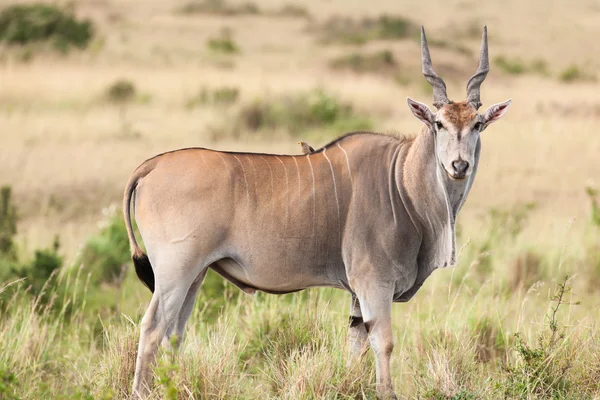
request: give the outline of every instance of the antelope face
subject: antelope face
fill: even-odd
[[[407,99],[409,107],[415,116],[426,124],[431,132],[435,137],[435,157],[447,174],[453,180],[461,180],[466,178],[472,173],[475,160],[475,154],[480,133],[484,130],[493,122],[499,119],[509,108],[511,100],[493,105],[487,109],[483,115],[476,112],[481,105],[480,98],[480,86],[489,71],[487,36],[487,28],[484,26],[480,56],[480,63],[476,72],[467,83],[467,100],[462,102],[453,102],[448,99],[445,84],[433,69],[425,35],[423,27],[421,33],[422,63],[424,76],[433,87],[434,105],[438,110],[435,114],[425,104],[417,102],[409,98]]]
[[[473,105],[467,102],[451,103],[444,104],[437,113],[433,113],[427,105],[415,101],[409,98],[408,103],[413,114],[427,125],[430,131],[435,137],[435,157],[451,179],[456,180],[465,179],[471,174],[475,160],[475,153],[480,134],[493,122],[499,119],[509,108],[511,100],[493,105],[483,114],[479,114]]]
[[[479,116],[474,108],[469,103],[453,103],[444,105],[434,118],[432,130],[435,136],[435,145],[436,158],[451,179],[461,180],[470,175],[474,163],[475,151],[482,125],[479,120]]]

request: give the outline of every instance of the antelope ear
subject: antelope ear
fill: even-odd
[[[494,122],[501,118],[507,111],[512,103],[512,99],[510,99],[502,103],[498,103],[491,106],[484,112],[483,119],[484,129],[493,122]]]
[[[427,125],[427,126],[431,128],[434,121],[434,115],[431,111],[428,106],[422,103],[413,100],[407,97],[407,102],[409,107],[411,111],[416,117]]]

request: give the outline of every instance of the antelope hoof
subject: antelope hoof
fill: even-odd
[[[377,391],[377,399],[380,400],[396,400],[398,399],[394,392],[393,387],[389,386],[390,385],[382,386],[384,385],[380,386],[378,384]]]

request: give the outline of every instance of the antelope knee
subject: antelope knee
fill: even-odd
[[[394,347],[393,340],[385,341],[383,343],[376,341],[372,345],[372,347],[376,355],[382,355],[389,356],[392,354]]]

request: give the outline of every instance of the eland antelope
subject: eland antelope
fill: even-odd
[[[217,151],[201,148],[190,148],[168,152],[149,159],[136,169],[126,186],[124,198],[124,216],[137,275],[154,293],[142,321],[133,388],[133,396],[146,397],[150,383],[150,371],[159,343],[168,344],[171,336],[181,340],[198,291],[208,269],[214,270],[246,293],[253,294],[258,290],[275,294],[289,293],[312,287],[333,287],[347,290],[352,296],[349,327],[349,351],[352,358],[360,356],[369,343],[376,357],[376,389],[381,398],[395,398],[390,373],[390,358],[393,350],[391,311],[393,302],[405,302],[411,299],[435,269],[455,264],[455,220],[475,179],[480,153],[480,133],[507,112],[512,100],[493,105],[480,115],[480,87],[489,70],[487,32],[484,27],[478,69],[467,83],[467,101],[455,102],[448,100],[445,84],[433,69],[424,30],[421,34],[422,68],[426,79],[433,87],[435,113],[425,104],[407,98],[409,109],[425,126],[415,138],[389,136],[366,132],[348,134],[307,155],[283,155]],[[148,254],[141,250],[133,233],[130,212],[132,198],[135,217]]]

